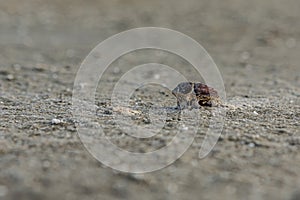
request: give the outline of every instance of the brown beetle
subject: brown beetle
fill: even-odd
[[[177,104],[179,109],[190,108],[198,108],[201,106],[207,106],[212,107],[210,106],[216,105],[220,102],[218,94],[216,90],[210,87],[203,83],[197,82],[199,83],[187,82],[183,82],[179,84],[178,84],[176,88],[172,90],[172,94],[177,98]]]

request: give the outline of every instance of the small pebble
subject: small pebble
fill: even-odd
[[[243,62],[244,62],[250,58],[250,53],[246,51],[245,51],[241,53],[240,57],[240,61]]]
[[[150,124],[151,122],[152,121],[148,118],[143,118],[143,122],[146,124]]]
[[[189,128],[187,126],[183,125],[180,129],[184,131],[187,131]]]
[[[253,111],[254,116],[255,115],[260,115],[255,111]]]
[[[14,79],[14,76],[12,74],[8,74],[6,78],[6,79],[10,81]]]
[[[51,120],[51,123],[57,125],[55,124],[60,124],[62,121],[59,119],[57,119],[55,118]]]
[[[157,80],[160,79],[160,74],[156,74],[153,76],[155,77],[153,78]]]
[[[261,137],[257,134],[256,134],[251,137],[254,139],[259,139]]]
[[[250,143],[247,145],[251,148],[255,147],[255,144],[254,143]]]

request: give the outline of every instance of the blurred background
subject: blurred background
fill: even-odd
[[[185,2],[175,1],[140,1],[134,0],[116,1],[101,1],[91,0],[83,1],[77,0],[53,1],[49,2],[38,0],[30,0],[23,2],[13,1],[2,1],[0,5],[0,27],[1,62],[42,62],[49,63],[58,62],[62,65],[71,62],[78,65],[92,48],[105,39],[122,31],[137,27],[152,26],[163,27],[177,30],[186,34],[198,41],[211,53],[216,62],[222,66],[235,65],[249,57],[255,65],[285,65],[292,59],[298,58],[299,46],[296,41],[299,36],[299,27],[297,23],[299,19],[298,0],[290,0],[283,2],[279,0],[271,1],[254,1],[230,0],[225,2],[221,1],[204,1],[189,0]]]
[[[288,199],[293,200],[300,199],[299,111],[300,65],[300,0],[251,0],[188,0],[184,1],[174,0],[62,0],[28,0],[24,1],[14,0],[4,1],[0,1],[0,109],[1,113],[0,138],[0,199],[150,199]],[[228,98],[241,97],[249,100],[235,100],[239,105],[252,103],[253,107],[240,113],[230,113],[225,125],[223,140],[219,142],[214,152],[206,159],[200,162],[197,158],[197,147],[189,151],[177,162],[164,170],[144,175],[135,175],[119,173],[102,165],[86,152],[76,134],[70,111],[73,82],[81,62],[96,45],[110,36],[129,29],[149,26],[169,28],[179,31],[195,39],[205,48],[215,61],[223,77]],[[50,122],[54,118],[65,119],[64,126],[55,126]],[[252,108],[258,108],[254,118]],[[258,148],[251,148],[259,143]],[[269,101],[268,107],[263,103]]]

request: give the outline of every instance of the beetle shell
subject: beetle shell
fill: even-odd
[[[176,88],[172,90],[172,94],[177,98],[177,102],[178,108],[182,109],[187,108],[198,108],[201,106],[206,106],[210,107],[217,104],[219,101],[219,97],[217,91],[203,83],[197,82],[198,83],[188,82],[183,82],[178,84]]]

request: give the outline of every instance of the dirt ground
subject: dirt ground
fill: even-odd
[[[146,199],[253,199],[296,200],[300,199],[300,52],[300,1],[296,0],[251,1],[241,0],[213,1],[209,0],[165,1],[114,0],[110,1],[82,0],[46,1],[38,0],[16,1],[0,1],[0,199],[10,200],[83,199]],[[105,166],[91,156],[80,141],[71,111],[73,83],[81,62],[98,43],[115,34],[128,29],[147,26],[164,27],[179,31],[193,38],[204,46],[218,66],[224,81],[228,103],[237,109],[228,109],[222,135],[212,152],[204,159],[198,159],[200,141],[205,133],[205,127],[199,129],[195,141],[180,159],[171,165],[161,170],[144,174],[134,174],[122,173]],[[109,123],[109,114],[112,108],[107,97],[100,90],[110,91],[111,83],[119,78],[126,68],[136,62],[149,61],[157,52],[146,51],[133,53],[112,64],[112,68],[121,70],[109,72],[97,90],[98,121],[105,124],[106,135],[121,135],[113,123]],[[126,137],[114,142],[124,148],[143,152],[161,147],[169,141],[173,133],[172,128],[155,142],[148,141],[141,143]],[[138,99],[149,103],[165,98],[168,106],[176,106],[176,98],[156,88],[146,88],[136,94]],[[188,65],[173,55],[162,53],[157,57],[162,63],[178,67]],[[54,119],[60,119],[62,123],[52,123]],[[188,67],[181,67],[189,75]],[[206,111],[200,109],[204,116]]]

